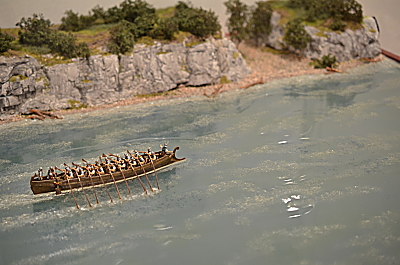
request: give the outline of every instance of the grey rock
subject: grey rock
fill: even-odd
[[[10,58],[0,57],[0,115],[15,112],[25,113],[32,108],[43,110],[53,110],[69,108],[77,104],[85,104],[90,106],[116,102],[138,94],[147,94],[171,90],[182,84],[192,86],[198,86],[219,83],[223,76],[232,81],[237,81],[248,75],[251,71],[231,40],[223,39],[221,40],[210,40],[204,43],[191,47],[186,47],[183,43],[175,44],[166,44],[156,43],[152,46],[136,45],[132,55],[124,55],[119,58],[115,55],[104,56],[98,55],[91,56],[88,60],[75,58],[72,63],[62,64],[46,67],[40,65],[36,59],[30,57],[18,58]]]
[[[339,62],[363,58],[373,58],[379,55],[381,52],[379,40],[379,32],[375,20],[370,17],[366,17],[363,22],[363,28],[358,29],[353,31],[348,29],[343,32],[339,33],[331,31],[322,32],[317,28],[309,26],[305,26],[305,30],[310,34],[312,41],[302,53],[303,56],[312,59],[318,59],[329,54],[336,57]],[[271,21],[272,30],[265,44],[278,50],[288,49],[293,51],[293,47],[288,47],[283,40],[285,25],[280,25],[279,21],[281,17],[277,11],[274,11],[271,17]]]

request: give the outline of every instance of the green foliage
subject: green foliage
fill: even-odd
[[[292,8],[301,9],[306,11],[304,19],[311,22],[319,20],[333,19],[337,21],[332,24],[334,28],[343,28],[343,26],[339,24],[340,21],[361,23],[363,18],[362,6],[355,0],[289,0],[287,3],[288,7]]]
[[[229,0],[223,3],[227,8],[226,12],[229,16],[227,21],[227,25],[230,36],[232,40],[239,43],[246,38],[248,34],[247,30],[247,26],[249,21],[249,7],[245,4],[237,0]]]
[[[135,38],[134,33],[135,29],[135,25],[129,21],[123,20],[114,26],[110,29],[111,37],[110,41],[107,46],[111,53],[118,54],[123,54],[132,50],[134,46]]]
[[[67,58],[71,58],[80,57],[88,58],[90,56],[90,52],[88,47],[86,43],[82,43],[76,44],[76,38],[71,33],[65,34],[57,31],[53,31],[49,37],[49,41],[48,45],[52,52],[56,53]]]
[[[62,22],[59,28],[60,30],[71,31],[79,31],[88,27],[92,26],[97,17],[89,15],[88,16],[82,15],[79,16],[78,13],[75,13],[71,10],[65,11],[65,15],[66,16],[61,19]]]
[[[2,53],[8,51],[11,47],[11,42],[15,40],[15,38],[6,33],[2,33],[0,27],[0,53]]]
[[[338,63],[336,58],[335,56],[331,56],[331,54],[327,54],[329,55],[322,56],[322,58],[321,59],[317,59],[313,61],[314,68],[320,69],[318,68],[324,68],[329,67],[334,68],[336,67]]]
[[[270,34],[271,30],[270,19],[271,19],[272,11],[270,3],[267,1],[259,1],[261,2],[256,2],[256,6],[253,12],[252,11],[252,16],[250,20],[249,27],[250,36],[252,37],[256,44],[256,45],[260,45],[260,42],[266,37]]]
[[[149,13],[137,17],[134,21],[134,28],[133,33],[135,38],[139,38],[144,36],[148,36],[149,32],[153,30],[155,26],[156,17],[154,13]]]
[[[175,34],[179,32],[179,27],[177,19],[174,17],[168,17],[166,18],[159,18],[155,26],[154,30],[149,34],[154,38],[171,40],[173,39]]]
[[[134,1],[130,0],[126,0],[120,4],[120,8],[122,15],[122,19],[123,19],[130,22],[135,22],[136,19],[140,17],[154,17],[155,15],[155,8],[151,5],[144,1],[140,0],[136,0]]]
[[[175,17],[178,23],[179,30],[182,31],[188,32],[198,37],[203,38],[214,34],[220,32],[221,26],[218,21],[218,18],[213,11],[207,11],[201,8],[196,8],[186,3],[179,1],[175,7],[176,9],[174,17]]]
[[[22,18],[20,22],[16,24],[22,29],[19,32],[20,42],[23,44],[35,46],[41,48],[46,46],[50,49],[52,53],[56,53],[67,58],[79,57],[83,57],[87,58],[91,55],[88,47],[86,43],[82,43],[76,44],[76,39],[71,33],[65,34],[49,28],[51,24],[49,20],[44,19],[43,15],[39,15],[33,14],[33,16],[26,19]]]
[[[303,51],[307,46],[308,43],[311,42],[311,37],[304,28],[304,27],[301,23],[301,19],[296,19],[287,23],[285,30],[285,33],[283,39],[285,42],[287,46],[291,46],[297,50]]]
[[[25,18],[24,16],[15,26],[19,26],[21,30],[19,32],[19,42],[23,44],[38,46],[45,45],[52,30],[50,28],[51,24],[50,20],[44,18],[42,14],[36,15],[38,14],[33,14],[33,17]]]

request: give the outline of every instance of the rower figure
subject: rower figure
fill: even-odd
[[[38,176],[41,181],[43,178],[43,169],[41,166],[38,171]]]
[[[154,160],[156,159],[155,154],[151,149],[149,146],[147,151],[149,156],[149,159]]]
[[[136,157],[139,161],[140,162],[142,163],[145,162],[143,158],[139,153],[137,150],[135,150],[133,151]]]
[[[70,167],[68,166],[66,166],[65,169],[65,173],[68,179],[69,178],[74,178],[73,172],[72,171]]]
[[[167,147],[167,143],[164,143],[163,147],[162,145],[162,150],[161,150],[163,154],[166,154],[168,151]]]

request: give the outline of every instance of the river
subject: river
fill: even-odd
[[[365,65],[341,74],[304,76],[275,81],[245,89],[219,94],[214,100],[201,97],[160,101],[66,116],[63,120],[23,121],[0,126],[0,264],[353,264],[397,264],[400,257],[400,194],[400,121],[400,66],[391,61],[385,60],[378,63]],[[127,182],[135,196],[130,196],[124,183],[118,184],[123,199],[119,200],[116,190],[109,186],[113,203],[102,187],[97,189],[100,203],[96,204],[92,190],[86,190],[93,207],[89,207],[82,192],[75,192],[80,209],[76,209],[72,195],[32,195],[28,180],[39,167],[60,166],[64,162],[94,161],[103,153],[123,153],[127,150],[151,148],[156,151],[163,142],[168,142],[169,149],[179,145],[178,157],[186,157],[186,161],[158,175],[161,190],[146,196],[137,181]],[[155,184],[155,176],[150,176],[151,183]]]

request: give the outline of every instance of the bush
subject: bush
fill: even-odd
[[[252,16],[250,20],[249,27],[250,36],[255,40],[256,45],[260,45],[266,37],[270,34],[271,31],[270,18],[271,20],[272,10],[269,2],[265,1],[267,2],[258,2],[256,3],[256,7],[252,13]]]
[[[126,0],[120,4],[120,8],[122,16],[122,19],[133,23],[139,17],[145,17],[154,16],[155,14],[155,8],[146,2],[141,0],[136,0],[134,1],[130,0]]]
[[[175,33],[179,33],[179,28],[177,20],[173,17],[169,17],[171,18],[159,18],[158,21],[155,26],[154,30],[150,33],[151,37],[156,38],[162,39],[171,40],[174,38]]]
[[[249,18],[249,9],[247,5],[243,3],[238,0],[230,0],[224,3],[227,9],[226,14],[230,15],[228,19],[227,24],[228,29],[231,39],[239,43],[246,38],[248,34],[247,29],[248,22]]]
[[[123,20],[116,25],[114,26],[110,29],[111,37],[110,41],[107,46],[111,53],[118,54],[123,54],[132,50],[134,46],[134,42],[135,40],[133,32],[135,29],[135,25],[129,21]]]
[[[285,42],[287,46],[291,46],[295,49],[298,50],[303,51],[311,41],[311,37],[304,28],[300,19],[294,19],[296,20],[289,21],[286,26],[285,33],[283,39]]]
[[[179,29],[181,31],[188,32],[198,37],[203,38],[216,33],[220,31],[221,27],[218,21],[218,18],[213,11],[207,11],[200,8],[195,8],[183,2],[179,1],[176,7],[176,11],[174,15],[178,23]]]
[[[86,43],[82,43],[76,44],[76,39],[71,33],[65,34],[57,31],[53,31],[49,37],[49,41],[48,45],[52,52],[58,54],[67,58],[82,57],[86,58],[86,59],[90,56],[90,52],[88,47]]]
[[[348,22],[352,22],[361,23],[363,18],[362,7],[356,0],[289,0],[287,3],[288,7],[302,9],[306,11],[305,19],[310,22],[318,20],[334,19],[338,20],[339,19]],[[336,27],[338,24],[336,22]]]
[[[89,27],[92,26],[96,18],[93,16],[78,15],[78,13],[74,13],[71,9],[65,12],[66,16],[61,19],[62,22],[59,28],[60,30],[71,31],[79,31]]]
[[[8,51],[11,47],[11,42],[15,40],[15,38],[6,33],[2,33],[0,27],[0,53],[2,53]]]
[[[19,38],[20,43],[29,45],[38,46],[45,45],[52,30],[50,28],[51,24],[50,20],[44,18],[42,14],[36,15],[38,14],[33,14],[33,16],[26,19],[24,16],[16,26],[19,26],[21,30],[18,32]]]
[[[322,56],[321,60],[319,59],[315,59],[313,63],[314,67],[315,68],[319,69],[320,68],[324,68],[329,67],[334,68],[336,67],[338,63],[336,58],[335,56],[331,56],[331,54],[327,54],[329,55]]]
[[[136,18],[133,23],[134,27],[133,33],[135,38],[139,38],[145,36],[147,36],[151,30],[153,30],[155,26],[156,16],[155,14],[147,13],[149,14],[144,14]]]

